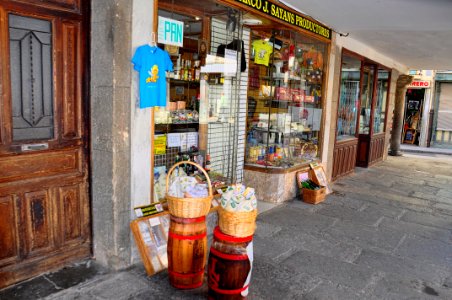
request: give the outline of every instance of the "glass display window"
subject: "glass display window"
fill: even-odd
[[[327,44],[293,31],[287,30],[262,30],[252,29],[251,34],[251,46],[248,88],[246,164],[260,167],[273,168],[287,168],[307,163],[319,159],[320,134],[322,125],[322,113],[324,72],[326,67],[325,59],[327,51]]]
[[[370,123],[372,104],[373,95],[374,87],[374,76],[375,72],[374,70],[374,66],[364,66],[363,71],[362,85],[361,94],[360,117],[359,134],[370,134]]]
[[[377,97],[374,112],[373,122],[374,122],[373,130],[374,134],[383,133],[385,130],[385,122],[387,106],[387,101],[389,88],[390,72],[387,70],[379,68],[377,78]]]
[[[356,135],[356,129],[360,92],[360,82],[361,60],[351,55],[344,53],[342,60],[341,78],[340,87],[340,95],[338,107],[337,134],[337,140],[343,140],[349,138],[354,138]]]

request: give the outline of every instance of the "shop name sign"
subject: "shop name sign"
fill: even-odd
[[[324,38],[331,39],[331,29],[327,28],[320,24],[310,20],[301,15],[299,15],[293,12],[289,11],[282,7],[267,0],[236,0],[234,1],[239,2],[258,11],[287,23],[309,31]]]
[[[182,47],[183,45],[183,37],[184,23],[179,21],[167,18],[162,17],[158,16],[158,42],[164,44],[172,45]]]
[[[413,81],[412,83],[407,86],[410,87],[418,87],[429,88],[430,86],[430,81]]]

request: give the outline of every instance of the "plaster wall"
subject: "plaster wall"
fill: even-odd
[[[349,50],[359,54],[367,58],[387,67],[388,68],[397,70],[402,74],[408,73],[409,70],[407,66],[399,62],[384,54],[379,52],[365,44],[357,40],[356,40],[349,36],[345,37],[341,37],[339,34],[335,34],[336,36],[336,45],[341,48],[345,48]]]

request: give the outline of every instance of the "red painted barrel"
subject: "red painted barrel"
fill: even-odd
[[[207,257],[207,232],[205,216],[197,218],[181,218],[170,216],[170,223],[167,248],[168,258],[168,269],[170,284],[174,287],[180,289],[192,289],[202,287]]]
[[[208,277],[209,299],[245,299],[248,294],[248,290],[251,277],[253,254],[252,236],[241,238],[235,237],[222,233],[217,226],[214,231],[214,235],[212,245],[210,249],[208,264]]]

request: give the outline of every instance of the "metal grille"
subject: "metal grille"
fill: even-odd
[[[345,135],[354,136],[356,132],[356,116],[357,118],[356,103],[357,99],[359,99],[359,81],[343,80],[341,86],[341,94],[338,112],[338,129],[337,131],[338,137]]]
[[[12,106],[13,140],[52,139],[54,134],[53,114],[52,53],[52,39],[51,24],[49,21],[9,14],[10,56],[10,65],[12,96]]]
[[[441,83],[441,92],[439,102],[438,113],[438,117],[437,130],[446,131],[452,131],[452,84],[448,83]]]
[[[222,104],[219,110],[219,118],[217,122],[210,122],[208,128],[208,151],[211,156],[212,170],[222,174],[234,183],[241,182],[243,178],[243,170],[245,151],[246,106],[248,79],[248,65],[244,72],[240,72],[241,62],[241,55],[238,51],[237,64],[237,72],[236,76],[230,77],[226,77],[223,85],[209,85],[208,93],[209,101],[216,99]],[[243,40],[246,60],[248,64],[249,46],[249,39],[250,33],[248,29],[238,26],[234,32],[230,32],[226,30],[226,22],[213,17],[211,27],[211,54],[216,54],[218,46],[230,44],[234,39]]]

